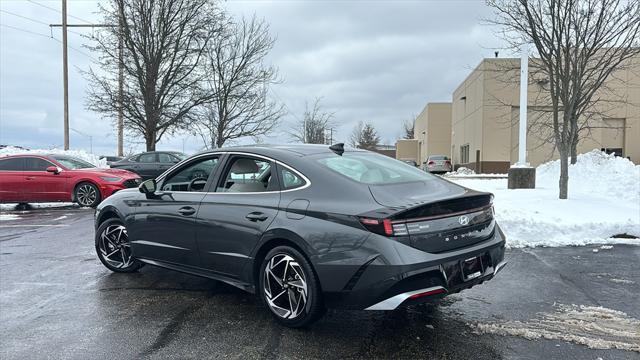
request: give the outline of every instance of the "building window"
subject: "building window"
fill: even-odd
[[[469,144],[467,144],[460,147],[460,162],[461,164],[465,164],[469,163]]]

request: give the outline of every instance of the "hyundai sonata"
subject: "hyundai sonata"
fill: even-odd
[[[99,258],[106,267],[115,272],[133,272],[147,264],[219,280],[256,294],[280,323],[292,327],[304,326],[319,318],[326,307],[374,310],[393,310],[399,307],[437,299],[491,279],[503,266],[505,236],[495,222],[491,194],[470,190],[383,155],[359,150],[345,150],[341,143],[332,146],[318,145],[261,146],[219,149],[198,154],[180,162],[157,178],[143,182],[138,189],[123,190],[105,200],[97,207],[95,246]]]

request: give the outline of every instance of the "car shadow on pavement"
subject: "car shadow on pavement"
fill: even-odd
[[[256,296],[242,291],[224,283],[147,266],[135,274],[107,274],[98,281],[96,312],[99,321],[105,328],[96,345],[112,348],[138,349],[138,357],[148,358],[167,357],[187,351],[195,357],[207,357],[214,353],[220,357],[267,358],[287,357],[298,358],[402,358],[409,357],[466,358],[473,353],[477,359],[493,359],[502,357],[485,337],[471,336],[469,328],[461,321],[447,315],[446,306],[452,300],[446,299],[439,305],[428,304],[399,309],[393,312],[329,310],[321,320],[308,328],[291,329],[278,325]]]

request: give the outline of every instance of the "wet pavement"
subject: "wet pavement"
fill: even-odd
[[[537,359],[640,359],[640,350],[596,349],[609,334],[616,340],[614,347],[640,348],[640,328],[636,328],[640,313],[640,247],[619,245],[604,249],[597,246],[509,250],[506,256],[509,262],[506,268],[490,282],[447,298],[437,306],[425,305],[390,312],[330,311],[319,322],[304,330],[287,329],[276,324],[254,296],[218,282],[148,266],[133,274],[113,274],[102,266],[94,253],[92,209],[66,208],[0,213],[0,359],[76,358],[81,359],[108,358],[132,359],[189,358],[308,358]],[[565,328],[554,328],[548,339],[537,339],[529,333],[517,334],[518,327],[537,330],[540,324],[549,327],[546,317],[573,305],[623,312],[612,333],[588,333],[585,323]],[[609,315],[596,312],[592,326]]]

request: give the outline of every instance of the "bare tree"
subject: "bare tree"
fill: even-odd
[[[575,153],[580,136],[581,119],[598,101],[598,93],[607,78],[640,51],[640,0],[589,0],[585,1],[571,0],[489,0],[488,4],[495,9],[497,16],[492,22],[502,27],[504,38],[515,48],[531,42],[535,45],[541,72],[547,77],[552,113],[551,123],[555,146],[560,156],[561,169],[559,183],[559,198],[564,199],[568,198],[568,158]]]
[[[414,129],[416,117],[415,116],[411,119],[408,119],[403,122],[403,139],[413,139],[414,137]]]
[[[89,81],[87,107],[112,118],[116,116],[120,106],[117,76],[117,70],[120,62],[118,48],[119,37],[122,36],[123,52],[123,94],[122,102],[125,128],[129,131],[144,136],[147,151],[155,150],[156,144],[163,136],[186,128],[193,121],[193,110],[211,100],[211,94],[203,91],[201,85],[204,78],[199,66],[207,45],[213,35],[209,30],[210,24],[218,22],[219,13],[212,0],[112,0],[99,6],[105,24],[122,24],[121,28],[115,25],[97,33],[94,45],[89,47],[100,55],[99,70],[90,69],[86,74]]]
[[[314,102],[313,106],[310,110],[308,102],[305,106],[305,111],[302,119],[298,122],[293,130],[288,133],[295,141],[304,143],[315,144],[325,144],[327,140],[327,132],[331,129],[334,113],[323,110],[321,104],[322,98],[317,97]]]
[[[368,123],[363,123],[361,120],[354,128],[350,137],[350,145],[356,148],[368,150],[375,150],[380,142],[380,137],[375,129],[372,124]]]
[[[270,85],[277,82],[277,70],[272,66],[265,65],[265,59],[274,44],[274,39],[270,36],[268,24],[254,16],[249,20],[242,18],[238,23],[228,18],[223,21],[221,32],[214,23],[211,30],[213,34],[207,50],[206,75],[210,93],[214,100],[205,106],[204,115],[197,126],[210,148],[221,147],[228,141],[243,137],[252,137],[257,140],[259,136],[269,133],[277,124],[279,119],[284,114],[283,106],[269,99],[268,90]]]

